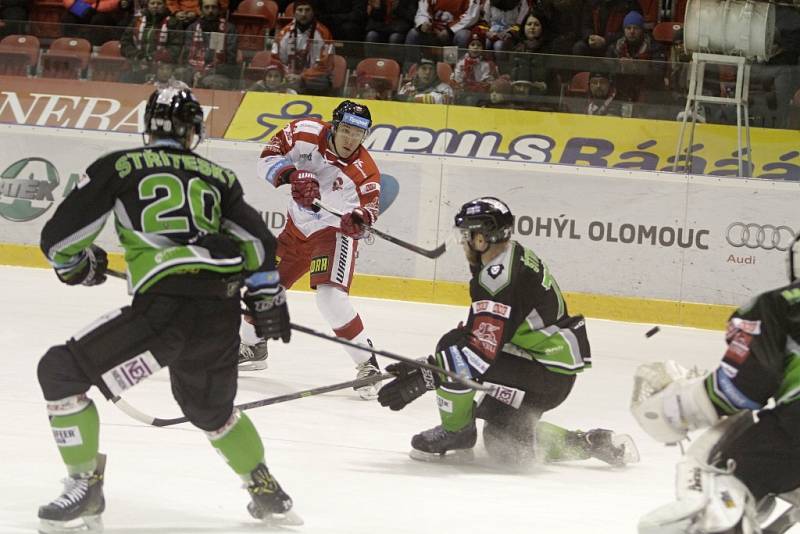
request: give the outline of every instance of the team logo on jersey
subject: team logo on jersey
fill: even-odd
[[[468,342],[485,355],[489,359],[493,360],[496,356],[502,339],[504,322],[485,316],[478,316],[474,321],[472,333],[473,337]]]
[[[728,348],[724,356],[724,358],[736,364],[741,365],[746,361],[750,354],[750,344],[753,336],[742,331],[739,331],[728,340]]]
[[[508,319],[510,317],[511,307],[501,303],[489,300],[480,300],[472,303],[472,310],[474,314],[484,313],[488,313]]]
[[[302,161],[311,162],[312,158],[313,157],[311,153],[306,153],[308,154],[300,154],[300,160]]]
[[[489,275],[492,279],[497,279],[502,273],[504,269],[504,265],[500,264],[496,264],[490,266],[487,271]]]
[[[329,261],[328,256],[324,256],[318,257],[312,259],[310,263],[310,273],[311,275],[324,273],[328,271]]]
[[[20,160],[12,164],[0,174],[0,216],[13,222],[23,222],[33,220],[47,211],[54,203],[53,192],[60,182],[57,168],[50,162],[42,158],[33,157]]]

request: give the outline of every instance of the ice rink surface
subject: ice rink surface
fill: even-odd
[[[335,533],[528,533],[547,534],[634,533],[639,516],[674,497],[673,472],[680,451],[657,444],[640,431],[628,410],[633,372],[639,363],[673,358],[688,366],[715,367],[724,349],[723,332],[664,326],[650,339],[643,335],[652,325],[588,319],[594,367],[580,375],[569,399],[543,419],[573,429],[608,428],[634,436],[643,461],[627,468],[612,468],[597,460],[536,466],[523,473],[506,472],[490,463],[479,440],[475,465],[434,465],[409,459],[410,436],[439,422],[433,393],[429,393],[399,412],[391,412],[346,390],[247,411],[264,439],[268,467],[292,497],[305,526],[280,529],[286,532]],[[61,343],[102,314],[129,302],[124,282],[112,279],[96,288],[64,286],[50,270],[1,267],[0,311],[2,368],[0,375],[0,411],[4,418],[0,449],[0,534],[36,532],[38,506],[59,495],[64,469],[52,438],[36,377],[37,361],[50,345]],[[105,489],[107,504],[104,520],[108,534],[177,533],[253,533],[267,529],[246,514],[248,497],[239,480],[212,448],[203,433],[186,424],[168,428],[148,427],[129,418],[92,389],[101,417],[100,450],[108,455]],[[354,379],[352,360],[335,344],[296,332],[290,345],[272,343],[268,370],[241,375],[237,403]],[[416,358],[431,353],[439,337],[466,317],[466,308],[358,298],[353,300],[376,347]],[[160,372],[124,395],[132,405],[156,417],[173,417],[181,415],[170,394],[167,371]],[[310,293],[289,292],[292,321],[328,332]]]

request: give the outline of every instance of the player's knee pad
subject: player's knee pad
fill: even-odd
[[[58,345],[50,348],[40,360],[37,369],[37,377],[45,399],[50,400],[57,400],[85,393],[92,385],[91,380],[79,365],[75,356],[65,345]]]
[[[637,371],[633,398],[631,404],[631,411],[640,426],[655,439],[664,443],[673,443],[684,439],[689,431],[710,426],[720,419],[706,392],[704,378],[689,379],[682,377],[677,378],[657,370],[652,373],[650,368],[657,365],[666,366],[660,363],[641,366]],[[651,375],[662,373],[663,377],[653,378]],[[655,394],[646,390],[653,389]]]

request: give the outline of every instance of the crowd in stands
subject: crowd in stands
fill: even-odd
[[[0,0],[0,36],[29,34],[39,38],[44,48],[62,36],[88,40],[97,52],[107,41],[118,41],[120,55],[128,60],[127,68],[119,70],[116,80],[129,83],[166,83],[170,80],[201,88],[347,96],[432,103],[673,119],[685,101],[690,55],[683,50],[681,29],[685,0],[323,0]],[[764,96],[764,126],[786,127],[795,101],[800,105],[798,58],[800,47],[800,19],[797,8],[782,6],[775,57],[754,71],[754,81]],[[706,76],[706,92],[723,95],[732,88],[730,74],[723,68]],[[732,115],[724,110],[705,113],[700,120],[730,122]],[[77,76],[92,78],[91,68],[85,68]],[[32,67],[28,75],[46,75]]]

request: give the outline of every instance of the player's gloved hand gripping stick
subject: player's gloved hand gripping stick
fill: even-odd
[[[434,259],[440,257],[446,251],[446,245],[442,244],[431,250],[425,249],[416,245],[406,242],[389,234],[377,229],[369,224],[362,224],[370,232],[385,240],[411,251],[429,258]],[[319,199],[315,199],[312,204],[317,207],[341,218],[346,215],[331,207],[326,205]]]

